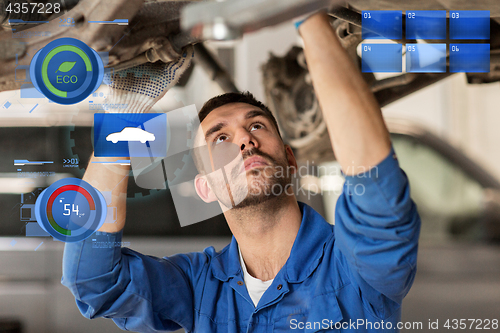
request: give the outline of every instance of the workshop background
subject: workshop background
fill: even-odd
[[[468,84],[465,74],[455,74],[383,107],[382,111],[391,131],[401,165],[408,174],[417,204],[422,210],[423,222],[418,271],[415,283],[403,304],[403,322],[423,323],[422,329],[409,328],[401,331],[431,332],[427,322],[465,319],[500,320],[500,207],[500,83]],[[92,145],[90,136],[94,110],[87,109],[88,99],[78,105],[66,106],[46,103],[29,112],[36,103],[25,102],[5,108],[5,101],[20,101],[20,90],[0,92],[0,137],[1,141],[0,184],[0,332],[40,333],[45,332],[121,332],[110,319],[88,320],[82,317],[70,292],[60,284],[63,244],[48,238],[25,237],[21,234],[24,223],[18,218],[22,192],[16,179],[12,160],[22,158],[22,152],[40,149],[36,140],[46,139],[44,151],[64,150],[64,159],[80,155],[80,168],[68,172],[82,173]],[[129,198],[129,212],[124,241],[137,251],[161,257],[183,252],[198,251],[213,244],[220,251],[229,241],[228,231],[221,217],[180,229],[168,190],[146,192],[139,190]],[[283,58],[292,47],[302,45],[292,21],[287,22],[250,33],[235,41],[205,42],[207,49],[217,56],[240,90],[249,90],[260,100],[267,102],[261,67],[269,61],[270,53]],[[163,112],[194,103],[198,111],[205,101],[223,91],[196,61],[193,71],[185,86],[172,88],[152,111]],[[326,189],[325,194],[298,198],[310,204],[333,224],[333,209],[337,196]],[[339,175],[321,175],[311,168],[310,176],[298,181],[306,187],[316,184],[335,189],[339,189]],[[334,170],[334,160],[317,163]],[[94,100],[105,100],[98,95],[107,89],[101,85]],[[443,212],[436,212],[437,207],[443,207]]]

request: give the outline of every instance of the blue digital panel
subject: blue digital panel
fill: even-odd
[[[94,116],[94,144],[95,156],[100,157],[165,157],[167,148],[167,119],[166,114],[160,113],[137,114],[119,113],[96,113]]]
[[[446,44],[406,44],[406,71],[410,73],[437,73],[446,72]]]
[[[402,72],[402,44],[362,44],[362,72]]]
[[[362,39],[402,39],[402,11],[362,11]]]
[[[450,72],[480,72],[482,73],[490,71],[490,44],[450,44]]]
[[[406,11],[406,39],[446,39],[446,11]]]
[[[490,11],[478,11],[450,11],[450,39],[490,39]]]

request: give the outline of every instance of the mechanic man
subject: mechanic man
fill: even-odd
[[[180,254],[160,259],[144,255],[126,248],[93,248],[90,240],[65,245],[62,283],[71,290],[83,315],[88,318],[111,317],[120,328],[133,331],[150,332],[184,329],[188,332],[284,332],[294,331],[397,332],[401,314],[401,304],[415,277],[420,219],[411,198],[407,178],[399,166],[377,102],[338,40],[324,12],[312,16],[300,25],[299,32],[304,40],[306,60],[336,156],[346,177],[343,193],[336,204],[335,226],[330,225],[318,213],[285,190],[279,195],[267,195],[265,190],[277,184],[285,186],[292,180],[269,175],[280,167],[296,168],[297,164],[290,147],[283,144],[275,120],[266,107],[247,94],[230,94],[216,97],[206,103],[200,113],[201,126],[209,146],[229,142],[240,146],[248,181],[248,196],[235,207],[223,213],[234,236],[230,244],[219,253],[210,247],[199,253]],[[129,170],[124,166],[121,172],[111,172],[90,164],[84,178],[102,191],[112,189],[119,216],[125,216],[126,180]],[[221,205],[231,206],[222,199],[222,190],[201,173],[195,180],[196,192],[206,202],[218,200]],[[113,224],[106,224],[100,230],[108,242],[121,242],[123,219]]]

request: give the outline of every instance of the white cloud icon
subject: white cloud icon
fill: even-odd
[[[151,141],[149,142],[155,141],[155,135],[139,128],[130,127],[126,127],[119,132],[111,133],[106,137],[106,141],[111,141],[112,143],[116,143],[120,141],[138,141],[142,143],[146,143],[146,141]]]

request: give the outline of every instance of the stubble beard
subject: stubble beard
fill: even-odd
[[[221,203],[229,208],[240,210],[251,207],[255,207],[270,201],[277,201],[291,194],[290,191],[292,180],[290,170],[285,151],[285,156],[277,160],[264,153],[255,149],[245,155],[248,156],[257,155],[265,158],[269,166],[254,168],[247,171],[243,171],[246,175],[246,182],[234,182],[231,186],[225,184],[225,190],[231,194],[232,202],[226,196],[220,195],[219,191],[215,191],[216,196]],[[228,175],[229,180],[236,180],[240,172],[236,167]],[[217,187],[222,188],[221,184]],[[241,198],[246,193],[245,197]]]

